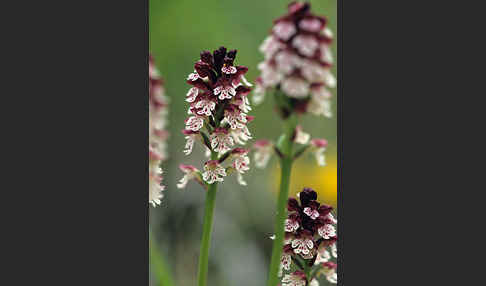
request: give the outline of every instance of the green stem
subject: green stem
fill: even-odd
[[[303,265],[304,269],[303,270],[309,283],[311,282],[312,278],[310,275],[311,269],[307,263],[308,262],[304,260]]]
[[[271,262],[269,272],[267,286],[276,286],[278,282],[278,275],[283,245],[284,235],[284,225],[287,214],[287,204],[292,164],[293,160],[292,155],[292,149],[293,145],[292,138],[297,122],[295,115],[291,115],[285,122],[284,128],[284,132],[277,143],[277,147],[284,156],[280,159],[281,172],[280,190],[277,203],[277,214],[274,227],[275,231],[275,238],[273,242]]]
[[[149,232],[149,243],[150,263],[153,270],[159,282],[159,286],[171,286],[175,285],[175,284],[170,274],[169,268],[165,261],[164,256],[159,252],[158,248],[152,238]]]
[[[204,219],[203,226],[203,232],[200,250],[199,262],[198,275],[198,286],[207,286],[208,266],[209,252],[210,246],[212,227],[213,218],[214,210],[217,188],[217,182],[212,183],[214,184],[209,185],[206,198],[205,207]],[[212,152],[212,160],[217,159],[217,153]]]

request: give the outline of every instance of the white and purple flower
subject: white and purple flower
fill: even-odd
[[[314,155],[319,166],[325,166],[325,157],[324,153],[328,144],[327,140],[323,139],[312,139],[310,143],[312,147],[311,148]]]
[[[198,131],[193,131],[185,129],[181,131],[185,135],[186,142],[184,151],[183,151],[185,155],[188,155],[192,153],[193,147],[196,140],[200,136]]]
[[[226,175],[226,172],[224,167],[223,167],[219,164],[218,160],[211,160],[206,162],[204,166],[203,179],[205,181],[209,184],[213,184],[215,182],[223,182],[223,177],[227,176]]]
[[[190,180],[195,179],[200,182],[198,174],[201,172],[198,169],[191,165],[180,164],[179,168],[184,174],[183,179],[182,177],[177,185],[177,188],[181,189],[185,188],[187,184]]]
[[[221,100],[228,99],[230,99],[237,94],[236,93],[235,87],[234,87],[230,84],[226,84],[228,85],[220,85],[216,87],[213,91],[214,95],[220,95],[217,97]]]
[[[189,74],[187,78],[187,80],[195,81],[199,79],[200,77],[196,70],[194,70],[194,72]]]
[[[305,273],[301,271],[295,271],[294,273],[290,274],[286,274],[282,280],[282,286],[305,286],[307,283],[307,281]]]
[[[192,116],[187,119],[186,124],[186,128],[187,130],[198,131],[203,127],[204,123],[204,117],[196,115],[197,116]]]
[[[261,168],[265,168],[273,152],[273,143],[272,143],[268,140],[263,139],[257,141],[253,144],[254,154],[254,159],[256,167]]]
[[[231,150],[232,146],[234,146],[234,141],[232,137],[229,133],[227,129],[223,128],[216,128],[211,135],[210,140],[212,150],[221,154],[222,154],[230,150]]]

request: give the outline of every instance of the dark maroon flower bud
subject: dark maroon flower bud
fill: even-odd
[[[220,47],[219,49],[214,51],[213,54],[214,65],[214,69],[217,71],[218,75],[221,75],[221,68],[222,68],[224,63],[224,59],[226,55],[226,48],[224,47]]]
[[[224,64],[227,66],[232,66],[236,56],[237,51],[236,50],[232,50],[228,52],[224,59]]]
[[[229,67],[233,66],[233,59],[226,57],[224,59],[224,66]]]
[[[218,49],[223,58],[226,56],[227,50],[224,46],[220,46],[222,47],[218,47],[220,48]]]
[[[236,56],[237,50],[235,49],[233,50],[232,50],[227,53],[227,57],[232,59],[234,60]]]
[[[293,249],[290,244],[288,244],[284,246],[283,249],[283,253],[289,254],[293,254]]]
[[[316,222],[316,220],[313,220],[308,216],[304,214],[302,217],[302,221],[301,226],[302,224],[302,229],[304,229],[311,232],[315,232],[317,229],[319,225]]]
[[[204,50],[206,51],[202,51],[200,55],[201,61],[205,62],[206,63],[211,66],[213,65],[213,56],[210,51]]]
[[[203,78],[209,76],[209,75],[211,68],[209,64],[202,61],[197,61],[199,62],[196,62],[194,67],[197,72],[201,78]]]
[[[317,198],[317,194],[313,189],[309,188],[303,188],[305,189],[301,192],[300,192],[299,196],[302,206],[306,206],[308,205],[310,201],[318,199]]]
[[[320,206],[318,210],[321,216],[325,216],[330,213],[333,209],[332,206],[326,205],[324,204]]]
[[[291,214],[287,217],[290,219],[296,221],[300,224],[302,221],[302,220],[299,213],[297,212]]]
[[[245,96],[249,94],[251,90],[251,88],[241,85],[237,87],[236,90],[237,95],[241,96]]]
[[[189,84],[200,89],[204,90],[204,92],[212,92],[212,90],[210,86],[205,82],[200,78],[194,81],[190,80],[185,81]]]
[[[288,203],[287,205],[288,211],[300,211],[300,207],[298,201],[294,198],[290,198],[288,199]]]
[[[308,207],[309,207],[313,210],[317,210],[319,208],[320,204],[316,201],[310,201],[308,205]]]
[[[288,6],[288,11],[291,15],[296,16],[305,14],[310,8],[310,4],[306,2],[305,3],[299,2],[293,1],[295,2],[291,2]]]

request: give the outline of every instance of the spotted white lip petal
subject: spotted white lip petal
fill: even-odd
[[[200,78],[198,73],[195,70],[194,72],[188,75],[187,80],[195,81]]]
[[[199,116],[191,116],[186,123],[186,129],[194,131],[198,131],[203,127],[204,123],[204,118]]]
[[[232,66],[223,66],[222,68],[222,72],[226,74],[235,74],[237,71],[236,67]]]
[[[183,151],[185,155],[188,155],[192,153],[193,148],[195,141],[193,137],[194,136],[186,136],[185,139],[187,140],[185,145],[185,149]]]
[[[195,101],[196,97],[198,96],[199,90],[198,88],[194,87],[193,87],[187,92],[186,97],[186,101],[191,103]]]

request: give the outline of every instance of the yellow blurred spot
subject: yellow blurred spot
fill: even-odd
[[[337,207],[337,162],[336,157],[326,156],[326,166],[322,167],[318,166],[314,160],[306,160],[303,158],[299,159],[293,164],[290,184],[289,196],[296,197],[296,194],[301,191],[305,186],[314,189],[318,194],[318,202],[331,205],[335,208]],[[277,163],[273,171],[275,175],[273,176],[274,180],[274,184],[272,191],[276,194],[278,193],[280,181],[280,167]]]

